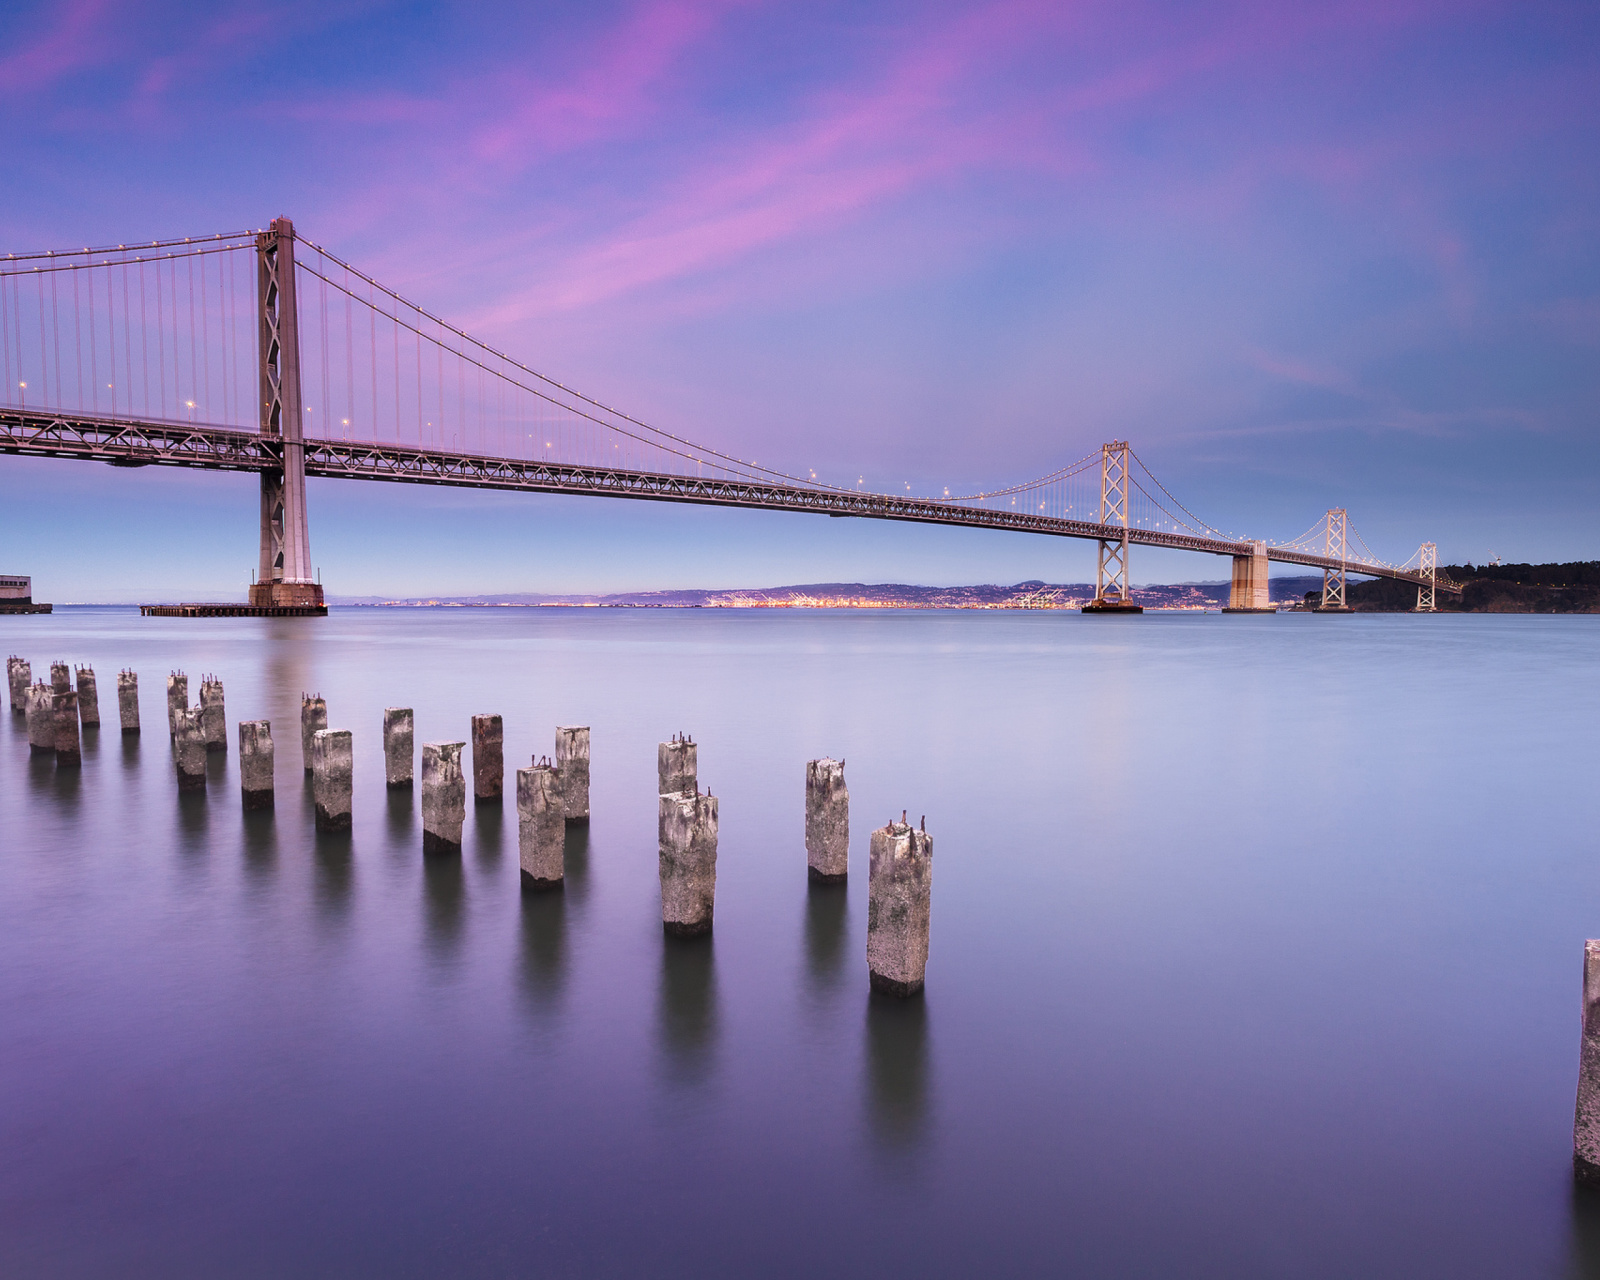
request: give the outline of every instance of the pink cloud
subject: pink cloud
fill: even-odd
[[[112,43],[108,24],[110,5],[106,0],[70,0],[55,11],[56,22],[45,34],[0,60],[0,92],[15,94],[22,92],[34,93],[47,88],[59,80],[104,60]]]

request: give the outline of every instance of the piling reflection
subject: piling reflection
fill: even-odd
[[[867,1080],[864,1098],[869,1126],[880,1148],[889,1153],[909,1153],[920,1147],[926,1130],[928,1105],[928,1004],[922,995],[906,999],[871,992],[867,1000],[865,1026]]]
[[[390,848],[413,855],[420,846],[421,838],[416,829],[414,794],[411,788],[386,789],[386,829]]]
[[[1575,1183],[1570,1192],[1570,1215],[1571,1229],[1569,1274],[1575,1279],[1600,1276],[1600,1187]]]
[[[531,1008],[538,1014],[551,1013],[558,1009],[566,978],[567,948],[566,895],[564,890],[533,892],[525,888],[521,891],[520,914],[521,944],[517,977],[519,985]]]
[[[132,772],[138,768],[140,755],[140,746],[142,734],[120,735],[121,753],[120,760],[124,772]]]
[[[576,907],[586,901],[589,891],[589,827],[587,823],[568,825],[565,832],[564,855],[564,894]]]
[[[243,811],[242,844],[244,874],[252,889],[265,890],[271,887],[277,874],[278,835],[273,811],[269,809]]]
[[[483,802],[472,809],[472,839],[475,855],[481,860],[492,865],[499,862],[503,854],[503,842],[505,834],[505,818],[503,806],[498,803]]]
[[[437,964],[448,965],[456,956],[461,948],[464,908],[464,872],[461,857],[452,855],[428,855],[422,857],[428,951]]]
[[[709,1073],[717,1036],[718,1013],[713,936],[682,938],[663,935],[658,1010],[658,1040],[664,1075],[681,1083],[694,1084],[702,1082]]]
[[[36,795],[51,802],[64,811],[78,810],[82,794],[82,766],[58,768],[53,752],[30,753],[28,760],[28,774],[30,786]]]
[[[842,981],[848,931],[848,885],[844,883],[821,883],[813,881],[808,883],[805,916],[805,942],[808,978],[813,991],[819,994],[835,990]]]
[[[175,774],[171,781],[178,811],[177,828],[180,851],[192,858],[207,853],[209,845],[210,808],[208,790],[178,791]]]
[[[351,838],[348,832],[315,834],[313,851],[314,869],[314,896],[322,918],[329,923],[343,923],[348,917],[352,891],[354,861]]]

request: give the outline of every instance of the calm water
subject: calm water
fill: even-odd
[[[1595,821],[1600,618],[1159,616],[1114,620],[1051,613],[504,610],[342,611],[323,621],[142,620],[130,610],[65,609],[47,618],[0,618],[0,650],[94,663],[109,729],[87,737],[81,775],[30,760],[22,718],[5,715],[0,748],[0,1273],[22,1276],[930,1275],[1551,1277],[1600,1273],[1600,1213],[1568,1185],[1583,938],[1600,934],[1600,850]],[[513,807],[471,810],[460,861],[423,861],[417,797],[384,792],[379,728],[384,705],[415,706],[418,741],[465,738],[472,712],[503,713],[509,764],[552,750],[556,723],[593,725],[593,823],[569,838],[565,894],[521,897]],[[722,818],[715,937],[701,945],[662,939],[656,877],[654,744],[690,730]],[[932,949],[925,1000],[869,997],[865,965],[866,833],[905,808],[935,834]],[[178,796],[164,724],[164,676],[173,667],[224,678],[231,739],[204,795]],[[297,741],[300,691],[320,691],[357,744],[354,834],[317,838]],[[843,892],[808,888],[803,851],[803,763],[823,753],[846,757],[853,811],[852,880]],[[270,717],[278,744],[276,813],[241,813],[233,721]],[[114,675],[125,664],[141,674],[144,736],[118,735]]]

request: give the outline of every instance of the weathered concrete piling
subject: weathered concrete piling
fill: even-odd
[[[464,742],[424,743],[422,750],[422,806],[424,837],[423,842],[424,853],[459,854],[465,813],[465,780],[461,765],[461,754],[465,746]]]
[[[328,728],[326,701],[319,695],[307,695],[302,693],[301,728],[302,756],[305,774],[313,774],[313,736],[317,731]]]
[[[137,673],[131,670],[122,670],[118,676],[118,699],[120,723],[123,735],[138,735],[140,731],[140,721],[138,695],[138,680]]]
[[[81,764],[80,728],[77,695],[74,690],[69,689],[65,691],[52,691],[56,759],[57,767],[74,767]]]
[[[929,943],[932,840],[924,829],[914,829],[903,819],[898,823],[892,822],[871,834],[870,851],[867,958],[872,989],[900,997],[912,996],[923,990]]]
[[[557,727],[555,764],[561,780],[565,821],[587,823],[589,819],[590,759],[590,728],[586,725]]]
[[[474,796],[477,803],[500,802],[503,795],[504,772],[502,716],[483,714],[473,716],[471,722],[472,758],[474,777]]]
[[[414,776],[414,716],[411,708],[385,708],[383,725],[383,746],[385,757],[386,786],[390,789],[412,789]]]
[[[540,891],[561,888],[564,880],[565,809],[561,771],[546,758],[516,772],[516,798],[519,821],[519,843],[522,886],[526,889]]]
[[[697,748],[687,734],[676,734],[669,742],[658,744],[658,793],[664,795],[694,792],[697,788]]]
[[[12,654],[7,660],[7,672],[11,710],[15,714],[26,715],[28,691],[32,683],[31,665],[28,660]]]
[[[206,785],[206,752],[200,707],[179,709],[176,713],[174,738],[176,770],[179,790],[203,790]]]
[[[269,720],[239,722],[239,763],[243,808],[253,810],[274,807],[275,782],[274,777],[275,751]]]
[[[693,791],[659,795],[659,872],[664,932],[679,936],[694,936],[710,932],[713,924],[718,826],[718,807],[716,798]]]
[[[321,832],[345,832],[351,829],[353,756],[352,733],[347,730],[321,729],[313,734],[313,791],[316,815],[316,829]]]
[[[188,710],[188,684],[186,675],[181,672],[172,672],[167,679],[167,701],[169,724],[169,734],[175,738],[177,733],[177,717],[179,713]]]
[[[204,676],[200,688],[200,706],[202,721],[202,729],[207,751],[225,753],[227,749],[227,737],[223,682],[213,676]]]
[[[849,795],[843,774],[844,762],[822,757],[806,764],[806,807],[805,838],[809,880],[827,883],[837,883],[847,880],[849,832]]]
[[[1600,1184],[1600,939],[1590,939],[1585,942],[1582,996],[1580,1068],[1577,1090],[1574,1131],[1574,1172],[1577,1180]]]
[[[54,753],[56,739],[54,717],[53,691],[50,685],[40,682],[29,686],[26,695],[25,709],[26,723],[30,746],[30,754]]]
[[[69,664],[62,662],[52,662],[51,667],[51,685],[53,692],[66,692],[72,688],[71,671]]]
[[[80,723],[84,728],[94,727],[98,729],[101,723],[98,702],[97,685],[92,666],[76,667],[75,677]]]

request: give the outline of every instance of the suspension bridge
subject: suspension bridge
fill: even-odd
[[[1331,509],[1300,537],[1278,543],[1225,532],[1198,519],[1157,480],[1126,441],[1113,441],[1038,479],[982,492],[931,495],[876,491],[798,476],[698,444],[590,398],[478,340],[302,236],[282,217],[265,229],[134,244],[0,255],[0,454],[93,460],[121,467],[161,465],[255,472],[260,476],[260,556],[246,606],[208,608],[271,615],[324,613],[323,591],[312,570],[305,479],[314,476],[663,501],[998,529],[1097,542],[1096,595],[1087,612],[1133,612],[1128,559],[1135,543],[1226,556],[1232,560],[1231,610],[1269,612],[1268,566],[1277,561],[1323,570],[1322,609],[1343,612],[1348,574],[1414,583],[1420,610],[1433,611],[1437,592],[1460,589],[1437,571],[1435,544],[1426,543],[1404,563],[1388,563],[1370,552],[1342,509]]]

